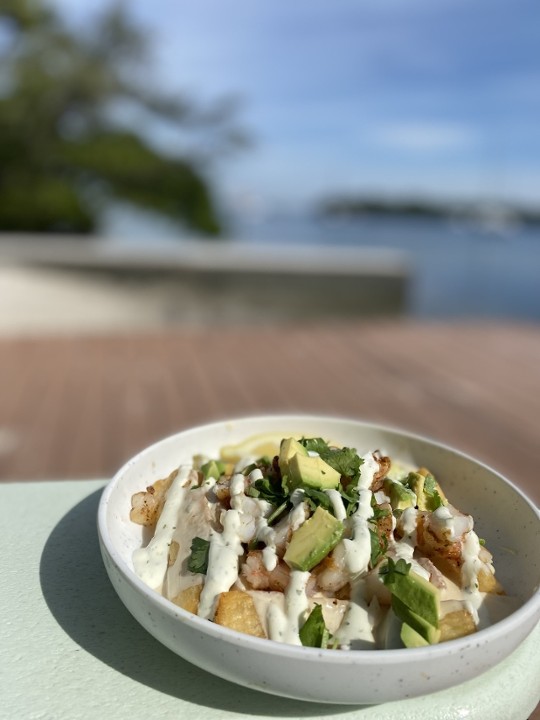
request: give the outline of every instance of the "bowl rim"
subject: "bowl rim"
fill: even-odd
[[[337,664],[361,664],[365,662],[400,662],[408,658],[434,660],[462,652],[471,645],[480,646],[508,633],[530,620],[540,620],[540,582],[536,587],[530,598],[505,618],[470,635],[436,644],[417,648],[378,649],[372,650],[334,650],[291,645],[249,635],[213,623],[181,608],[146,585],[126,563],[112,541],[108,530],[107,515],[109,500],[124,475],[143,458],[155,451],[159,445],[172,442],[180,436],[209,430],[229,424],[272,421],[349,423],[361,428],[396,434],[406,439],[423,442],[456,455],[488,471],[513,490],[529,508],[540,524],[540,510],[524,492],[511,481],[491,466],[452,446],[427,436],[405,430],[399,427],[348,416],[296,413],[270,413],[259,415],[226,418],[185,428],[160,439],[141,450],[123,464],[103,489],[98,508],[97,523],[99,541],[126,581],[149,601],[169,616],[215,638],[273,655],[287,655],[293,659],[325,659]]]

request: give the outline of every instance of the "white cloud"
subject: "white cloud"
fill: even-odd
[[[386,123],[374,131],[374,139],[381,145],[396,149],[408,151],[423,151],[428,152],[461,149],[470,147],[475,144],[475,133],[469,126],[455,123],[420,121],[404,122]]]

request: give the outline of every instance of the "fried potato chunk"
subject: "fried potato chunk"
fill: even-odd
[[[476,626],[471,613],[464,609],[447,613],[439,620],[439,628],[441,633],[439,642],[442,642],[459,638],[476,632]]]
[[[500,583],[496,578],[494,573],[490,572],[488,568],[482,568],[478,574],[477,578],[478,580],[478,588],[480,592],[495,594],[500,595],[504,595],[505,593],[504,589]]]
[[[249,594],[238,590],[232,590],[220,594],[214,619],[216,623],[221,625],[256,637],[265,638],[266,636],[255,607],[254,601]]]
[[[144,526],[151,526],[155,525],[161,513],[165,500],[166,494],[178,472],[176,468],[167,478],[156,481],[153,485],[148,486],[145,491],[137,493],[132,496],[132,505],[130,513],[130,517],[131,521]]]
[[[419,514],[417,528],[417,546],[422,554],[433,562],[440,572],[462,588],[463,582],[462,571],[463,563],[462,544],[460,540],[452,541],[438,538],[426,523],[427,513]],[[484,551],[485,558],[480,556],[485,565],[478,571],[478,589],[482,592],[498,594],[505,594],[504,589],[491,571],[486,559],[491,560],[490,552]]]
[[[185,610],[194,614],[197,614],[199,606],[200,597],[203,585],[199,584],[197,585],[193,585],[183,590],[176,596],[172,598],[172,602]]]

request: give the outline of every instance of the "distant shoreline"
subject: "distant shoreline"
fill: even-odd
[[[358,197],[336,197],[319,201],[315,208],[316,215],[327,217],[332,217],[387,216],[444,219],[452,219],[484,221],[514,222],[533,225],[540,224],[540,210],[527,209],[508,204],[492,202],[470,202],[440,203],[421,200],[386,200],[374,198]]]

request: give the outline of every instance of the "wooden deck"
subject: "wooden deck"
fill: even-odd
[[[269,412],[294,411],[343,415],[385,422],[429,435],[467,451],[502,471],[540,504],[538,464],[540,401],[540,328],[532,326],[414,324],[391,322],[360,322],[319,326],[212,329],[106,336],[65,336],[0,340],[0,480],[108,477],[135,452],[161,437],[187,427],[220,418]]]

